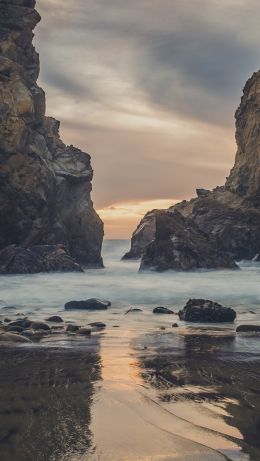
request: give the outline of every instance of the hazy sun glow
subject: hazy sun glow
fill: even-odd
[[[129,238],[129,229],[133,230],[145,213],[153,209],[165,209],[178,202],[178,200],[170,199],[156,199],[152,200],[119,202],[97,210],[97,211],[101,218],[105,223],[105,238],[118,238],[120,239]]]

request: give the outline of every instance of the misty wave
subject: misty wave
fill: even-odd
[[[240,271],[232,271],[228,270],[218,271],[190,272],[170,272],[160,273],[152,272],[138,273],[139,261],[121,261],[121,257],[129,247],[129,241],[111,241],[104,241],[103,248],[103,255],[106,268],[98,270],[88,270],[84,273],[55,273],[27,275],[14,275],[2,276],[0,280],[1,294],[0,307],[13,305],[23,308],[40,308],[44,307],[53,308],[63,308],[65,302],[72,299],[85,299],[91,297],[98,297],[111,300],[116,307],[132,305],[156,305],[160,304],[180,306],[190,297],[207,298],[215,300],[228,305],[247,307],[254,306],[258,310],[260,303],[260,265],[256,263],[252,264],[242,262]]]

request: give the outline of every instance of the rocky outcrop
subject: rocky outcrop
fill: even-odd
[[[236,317],[236,312],[232,308],[228,308],[223,306],[219,303],[208,300],[200,299],[189,299],[184,308],[178,313],[180,320],[191,322],[212,323],[233,322]]]
[[[197,189],[197,198],[177,204],[167,210],[154,210],[145,216],[133,234],[130,251],[126,254],[125,258],[137,257],[141,258],[141,269],[165,270],[169,269],[182,270],[189,270],[201,268],[237,268],[235,261],[254,258],[260,249],[260,91],[260,71],[257,71],[246,83],[240,105],[236,113],[236,139],[238,147],[234,166],[224,186],[218,187],[211,191],[203,189]]]
[[[0,250],[0,274],[14,274],[48,272],[56,271],[65,272],[69,271],[78,272],[83,272],[82,268],[68,253],[65,247],[62,245],[56,244],[58,245],[35,245],[28,248],[20,247],[16,245],[10,245]]]
[[[103,234],[103,224],[94,210],[90,195],[93,174],[90,155],[72,146],[66,146],[59,137],[59,122],[53,118],[45,116],[45,93],[37,84],[39,69],[39,57],[32,43],[34,28],[41,18],[34,8],[35,0],[0,0],[0,184],[0,249],[10,245],[15,245],[27,249],[37,245],[64,245],[66,253],[79,264],[98,267],[102,266],[101,249]]]

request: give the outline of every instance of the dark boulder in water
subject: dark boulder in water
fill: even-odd
[[[67,332],[70,333],[76,333],[78,331],[80,327],[76,325],[70,324],[69,324],[66,329]]]
[[[153,309],[153,311],[154,314],[173,314],[175,313],[171,310],[167,308],[160,306],[159,306]]]
[[[233,322],[236,317],[236,312],[231,308],[227,308],[216,302],[210,300],[200,299],[189,299],[184,308],[178,313],[180,320],[191,322],[219,323],[220,322]]]
[[[57,323],[59,323],[63,322],[63,319],[59,316],[55,315],[53,316],[52,316],[46,319],[46,321]]]
[[[74,309],[85,310],[105,310],[112,304],[108,301],[101,300],[94,298],[78,301],[73,301],[67,302],[64,306],[66,310]]]
[[[247,332],[260,333],[260,325],[240,325],[236,328],[236,332]]]
[[[46,323],[42,322],[34,321],[36,322],[31,322],[31,323],[30,327],[34,330],[40,330],[49,331],[50,329],[50,328]]]
[[[32,322],[30,320],[24,319],[19,319],[17,320],[12,322],[7,326],[12,327],[18,326],[21,327],[25,329],[30,327]]]

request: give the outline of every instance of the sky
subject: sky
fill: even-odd
[[[211,188],[223,184],[233,164],[236,150],[234,131],[234,113],[239,103],[245,81],[259,68],[260,56],[259,0],[72,0],[37,0],[37,8],[43,18],[35,32],[34,44],[40,54],[41,68],[39,83],[46,92],[47,114],[61,120],[61,136],[65,143],[74,145],[91,154],[94,173],[92,198],[95,207],[104,221],[106,238],[128,238],[146,211],[156,208],[166,208],[179,201],[196,195],[196,188]]]

